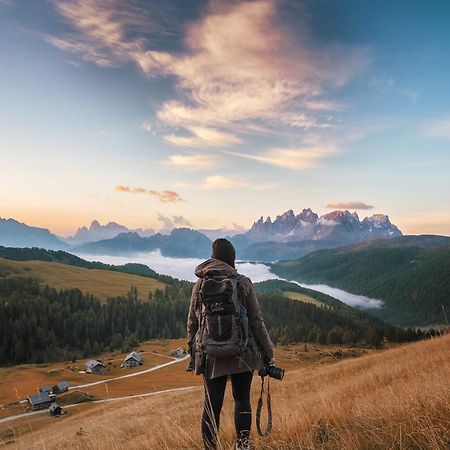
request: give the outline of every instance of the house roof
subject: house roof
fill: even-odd
[[[55,386],[59,389],[63,389],[67,387],[68,389],[69,385],[69,382],[65,381],[62,381],[60,382]]]
[[[125,357],[124,362],[129,361],[127,360],[133,359],[137,361],[138,362],[142,362],[142,358],[139,352],[133,351]]]
[[[47,392],[51,391],[51,386],[47,385],[45,386],[41,386],[43,387],[39,388],[40,391]]]
[[[85,363],[88,369],[91,369],[98,366],[105,367],[103,363],[98,360],[90,360]]]
[[[38,394],[34,394],[28,397],[29,402],[34,405],[36,405],[46,403],[50,403],[52,400],[48,394],[46,393],[40,393]]]

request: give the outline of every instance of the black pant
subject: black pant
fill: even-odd
[[[217,435],[219,428],[220,414],[223,403],[224,396],[228,375],[215,378],[209,380],[205,378],[205,399],[204,410],[202,420],[202,435],[205,449],[215,449],[217,444]],[[233,397],[235,402],[235,412],[234,417],[235,421],[235,425],[238,441],[244,441],[249,438],[252,418],[251,414],[250,395],[250,389],[252,381],[253,372],[250,371],[231,375]]]

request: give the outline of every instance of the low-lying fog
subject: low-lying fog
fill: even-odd
[[[196,281],[196,277],[194,273],[195,267],[204,260],[196,258],[174,258],[161,255],[160,250],[151,252],[141,253],[131,256],[90,255],[78,253],[77,255],[82,258],[89,261],[100,261],[107,264],[120,265],[128,263],[140,263],[146,265],[158,273],[172,276],[181,279],[192,281]],[[318,291],[329,295],[351,306],[365,309],[370,308],[379,308],[383,306],[383,301],[354,294],[322,284],[318,285],[309,285],[292,281],[300,286]],[[237,268],[240,273],[249,277],[253,282],[257,282],[272,279],[279,279],[279,277],[271,272],[269,267],[262,263],[237,262]]]

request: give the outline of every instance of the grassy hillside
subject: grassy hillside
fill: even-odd
[[[351,360],[346,360],[330,365],[318,365],[290,371],[282,382],[271,382],[274,432],[266,439],[257,437],[255,429],[251,432],[256,449],[291,450],[303,448],[329,450],[340,449],[352,450],[371,449],[448,449],[450,434],[450,335],[407,345],[400,348]],[[199,429],[203,393],[200,389],[192,392],[163,394],[159,396],[131,400],[127,402],[112,402],[105,407],[93,409],[89,406],[79,415],[70,414],[56,423],[39,424],[36,418],[26,427],[31,431],[28,435],[12,437],[18,442],[7,447],[13,449],[43,449],[43,438],[47,450],[81,450],[126,449],[131,447],[137,450],[202,449]],[[234,444],[231,394],[228,390],[221,421],[220,449],[232,449]],[[260,385],[255,379],[253,386],[252,405],[256,405]]]
[[[297,260],[280,262],[272,265],[272,271],[284,278],[292,279],[308,283],[324,283],[353,293],[383,300],[386,307],[376,310],[370,310],[372,314],[388,322],[403,326],[420,326],[444,323],[442,304],[450,313],[450,247],[448,239],[438,240],[427,239],[409,236],[404,239],[386,240],[379,242],[366,243],[330,250],[324,250],[313,253]]]
[[[108,270],[96,269],[89,269],[66,264],[40,261],[16,261],[0,258],[0,276],[12,276],[31,277],[39,280],[41,284],[48,285],[57,289],[56,290],[78,288],[83,292],[92,294],[101,300],[105,300],[109,297],[114,297],[126,294],[131,286],[136,286],[140,295],[144,298],[148,297],[149,292],[154,292],[157,288],[161,289],[165,286],[162,282],[151,278]]]
[[[6,247],[0,246],[0,258],[3,258],[16,261],[36,261],[55,262],[91,269],[101,269],[143,276],[155,279],[167,284],[178,284],[178,280],[170,276],[159,274],[144,264],[134,263],[129,263],[122,265],[115,265],[107,264],[97,261],[88,261],[70,253],[61,250],[57,251],[44,249],[35,247],[27,248],[22,248]]]

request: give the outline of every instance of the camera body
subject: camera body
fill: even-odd
[[[258,374],[259,376],[263,377],[268,376],[275,379],[282,380],[284,376],[285,371],[283,368],[275,366],[275,365],[267,363],[263,363],[265,364],[259,369]]]

